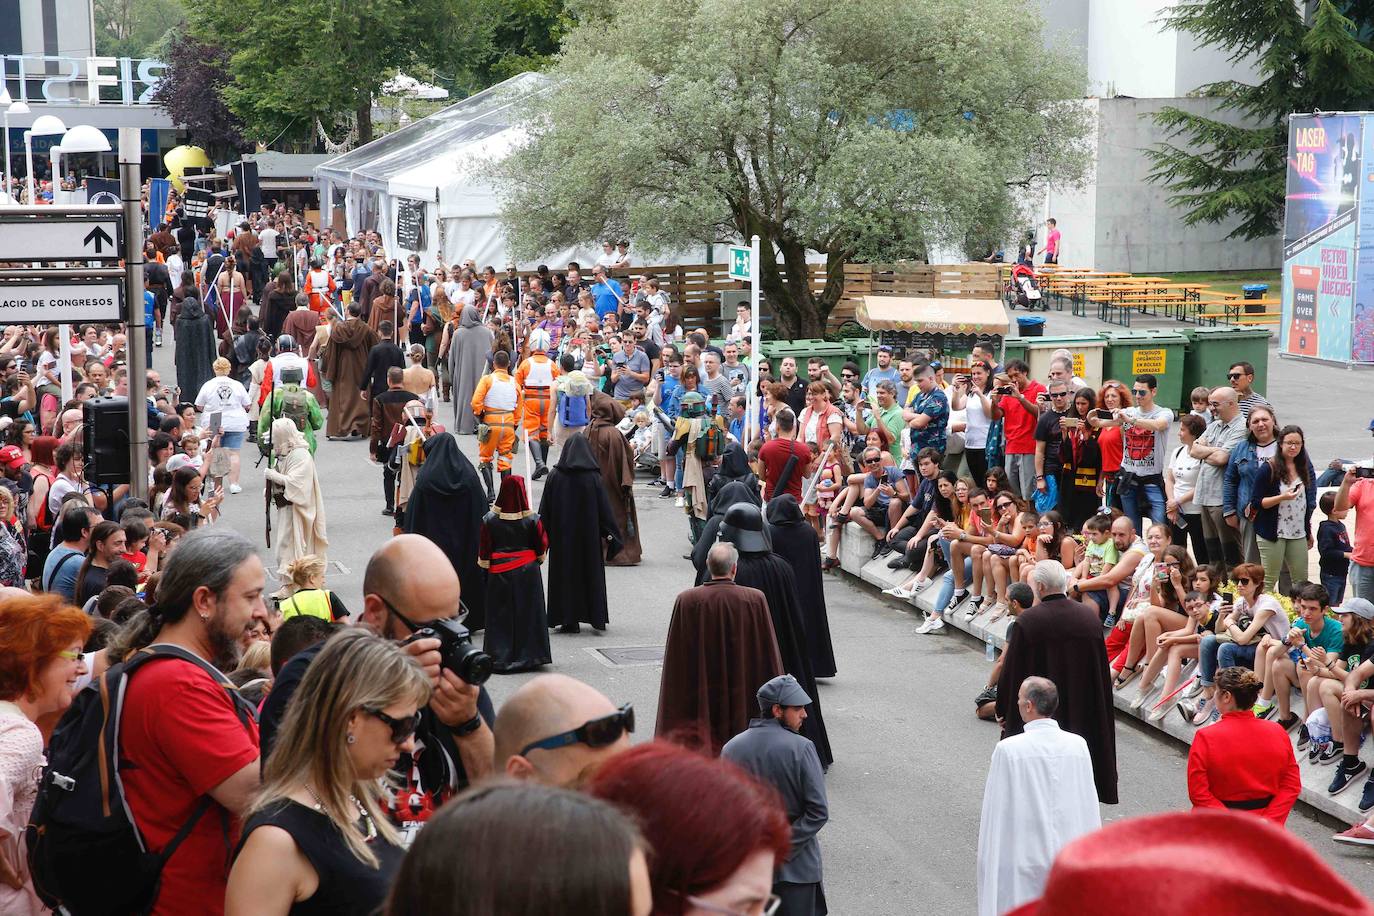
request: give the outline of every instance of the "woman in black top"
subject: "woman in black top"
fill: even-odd
[[[263,786],[250,809],[227,887],[225,916],[312,914],[369,916],[383,904],[403,854],[400,836],[383,809],[384,787],[381,780],[403,753],[412,753],[419,709],[429,701],[430,683],[417,663],[400,646],[352,627],[332,637],[306,672],[265,767]]]

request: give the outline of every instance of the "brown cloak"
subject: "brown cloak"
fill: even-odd
[[[330,437],[365,436],[369,426],[368,404],[360,396],[369,350],[380,341],[375,332],[359,319],[351,317],[334,325],[324,350],[325,376],[331,383],[330,404],[325,434]]]
[[[594,392],[590,401],[591,422],[585,434],[600,467],[605,489],[617,524],[624,540],[622,549],[606,564],[613,566],[632,566],[640,564],[642,551],[638,531],[638,517],[633,495],[634,477],[634,464],[633,453],[624,435],[615,426],[626,414],[625,408],[604,392]]]
[[[706,750],[716,756],[727,741],[747,728],[751,718],[758,716],[757,689],[784,670],[767,602],[762,592],[724,580],[715,580],[678,594],[667,634],[655,736]]]
[[[1063,729],[1083,737],[1090,751],[1099,801],[1105,804],[1118,804],[1117,772],[1112,692],[1101,622],[1096,608],[1060,595],[1046,595],[1042,601],[1019,616],[1010,632],[998,686],[997,713],[1004,721],[1003,738],[1023,733],[1024,725],[1017,704],[1020,685],[1028,676],[1048,677],[1058,688],[1059,704],[1055,717]]]
[[[383,294],[379,292],[372,301],[366,322],[371,329],[381,338],[380,325],[381,321],[389,321],[393,324],[392,343],[400,343],[399,329],[406,323],[405,309],[399,306],[397,297]]]
[[[302,309],[298,308],[287,314],[282,323],[281,333],[291,335],[303,353],[307,351],[313,342],[320,323],[320,315],[309,308]]]

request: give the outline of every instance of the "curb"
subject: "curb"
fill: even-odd
[[[1359,777],[1339,796],[1330,796],[1326,790],[1338,764],[1324,766],[1308,763],[1305,752],[1297,755],[1303,786],[1298,801],[1345,824],[1363,823],[1369,812],[1359,812],[1358,802],[1365,777]],[[910,571],[887,569],[889,554],[875,560],[869,560],[874,541],[858,524],[849,523],[840,538],[839,558],[841,562],[839,569],[880,590],[894,586],[910,577]],[[1185,723],[1172,711],[1157,723],[1148,720],[1149,700],[1139,711],[1129,708],[1135,693],[1133,684],[1120,691],[1112,691],[1114,705],[1119,715],[1132,718],[1139,724],[1190,746],[1197,728]],[[1005,617],[989,624],[986,611],[966,621],[961,610],[944,616],[946,627],[961,631],[981,642],[991,641],[999,650],[1004,647],[1011,618]],[[933,583],[905,602],[915,609],[929,613],[934,610],[934,598],[938,589]],[[882,595],[883,600],[898,602],[903,600]]]

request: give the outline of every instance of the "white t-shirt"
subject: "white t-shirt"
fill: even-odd
[[[967,449],[985,449],[991,420],[984,408],[982,399],[970,392],[966,398],[965,419],[967,426],[965,433],[965,443]]]
[[[171,288],[176,290],[181,284],[182,276],[185,269],[185,261],[179,253],[173,253],[167,257],[166,262]]]
[[[1139,477],[1147,477],[1162,474],[1169,435],[1169,427],[1156,431],[1141,426],[1125,424],[1127,419],[1141,419],[1173,421],[1173,411],[1157,405],[1147,412],[1138,407],[1128,407],[1121,410],[1123,452],[1121,469],[1132,473]]]
[[[1175,493],[1186,492],[1187,498],[1179,502],[1179,512],[1186,515],[1198,514],[1199,510],[1192,498],[1201,468],[1201,461],[1189,455],[1187,446],[1179,445],[1173,454],[1169,466],[1173,473]]]
[[[248,410],[252,402],[244,386],[235,379],[225,376],[209,379],[197,394],[195,402],[197,409],[202,412],[203,422],[208,423],[211,414],[217,412],[222,413],[221,428],[224,432],[242,432],[247,430],[249,426]]]
[[[615,265],[620,257],[617,252],[613,251],[609,253],[603,253],[597,257],[595,264],[609,269]]]
[[[277,241],[279,234],[277,230],[270,228],[265,228],[259,234],[259,243],[263,253],[264,258],[271,259],[275,259],[278,257],[277,248]]]
[[[58,384],[61,382],[53,380],[59,378],[57,370],[58,356],[45,350],[40,353],[36,364],[37,374],[40,380],[40,384]],[[53,378],[49,379],[47,375],[51,371]]]

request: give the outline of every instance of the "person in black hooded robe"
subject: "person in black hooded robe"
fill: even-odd
[[[558,461],[545,480],[539,510],[549,541],[549,580],[553,585],[548,601],[549,626],[558,626],[563,633],[578,633],[581,623],[587,623],[600,632],[609,624],[603,543],[607,560],[615,556],[621,548],[622,540],[606,491],[601,471],[586,437],[579,432],[565,441]],[[596,537],[588,537],[589,532],[596,532]]]
[[[772,551],[789,565],[796,579],[806,633],[807,649],[815,677],[835,677],[837,670],[830,633],[821,567],[819,537],[804,518],[798,501],[790,494],[780,494],[769,501],[766,512]]]
[[[206,313],[202,301],[193,295],[188,295],[183,301],[175,326],[175,364],[178,388],[193,397],[214,375],[212,365],[218,354],[214,323]]]
[[[709,504],[710,515],[703,526],[702,533],[693,548],[691,558],[696,569],[696,585],[703,585],[709,578],[706,567],[706,561],[710,548],[717,542],[719,530],[723,516],[730,506],[740,502],[761,506],[762,502],[758,488],[741,481],[728,481],[725,485],[719,488]]]
[[[720,539],[734,544],[740,553],[735,580],[737,585],[761,590],[767,600],[785,672],[793,675],[813,702],[807,711],[809,717],[802,723],[801,733],[813,741],[823,767],[828,768],[834,759],[825,728],[814,675],[807,648],[807,640],[795,576],[787,562],[773,552],[762,512],[754,504],[740,503],[730,507],[723,518],[720,529]]]
[[[485,629],[487,574],[478,564],[479,536],[481,524],[489,505],[485,490],[471,461],[461,452],[458,441],[450,432],[432,434],[424,443],[425,460],[416,478],[404,515],[404,531],[424,535],[441,548],[457,571],[461,585],[461,601],[469,611],[464,623],[473,632]]]
[[[748,487],[755,493],[759,493],[759,482],[749,465],[746,450],[737,442],[731,441],[726,447],[721,459],[720,467],[716,471],[707,485],[707,498],[714,506],[714,496],[729,482],[739,482]]]
[[[495,673],[509,673],[532,670],[552,663],[541,566],[547,549],[547,537],[539,516],[530,511],[523,476],[512,475],[503,478],[494,508],[484,519],[481,530],[478,562],[487,572],[489,611],[483,648],[492,658]]]

